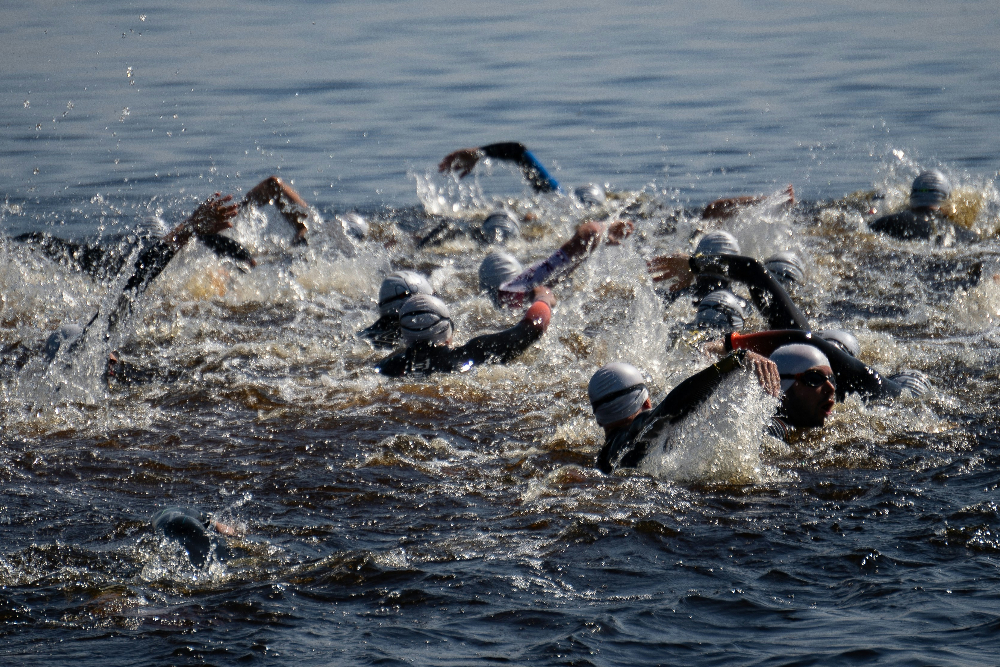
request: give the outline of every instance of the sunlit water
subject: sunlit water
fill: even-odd
[[[26,2],[9,7],[4,27],[3,174],[7,187],[0,244],[0,344],[36,344],[62,323],[82,322],[111,305],[122,283],[96,283],[8,239],[28,229],[110,241],[125,231],[166,232],[214,190],[240,194],[271,172],[289,179],[319,210],[306,247],[290,247],[290,230],[269,207],[241,215],[232,233],[260,262],[247,274],[192,242],[156,280],[125,329],[49,366],[36,361],[1,380],[0,651],[4,664],[473,664],[985,664],[995,660],[1000,440],[994,425],[1000,307],[1000,198],[996,190],[997,14],[989,3],[814,7],[718,2],[689,7],[509,4],[489,8],[300,2],[119,7],[111,2],[56,9]],[[592,467],[603,438],[586,402],[586,382],[600,364],[623,359],[644,370],[655,400],[708,361],[682,326],[694,313],[683,298],[666,305],[645,274],[646,258],[691,247],[700,205],[719,195],[776,192],[788,182],[807,203],[788,212],[762,205],[725,224],[753,257],[791,248],[808,260],[808,280],[792,293],[814,324],[855,330],[864,361],[887,373],[913,367],[929,374],[935,391],[887,406],[847,400],[824,429],[781,444],[760,432],[775,403],[753,392],[748,377],[728,383],[634,471],[606,476]],[[501,204],[537,219],[509,249],[526,264],[549,253],[591,214],[565,197],[532,197],[508,167],[486,164],[461,185],[435,172],[436,161],[453,148],[506,139],[525,141],[567,186],[599,180],[616,193],[600,216],[629,212],[637,232],[620,247],[602,247],[555,292],[560,300],[547,335],[514,363],[448,376],[387,381],[370,370],[382,355],[354,334],[376,318],[375,297],[383,275],[400,267],[422,270],[452,309],[457,342],[516,322],[476,293],[476,268],[487,250],[464,238],[417,251],[413,236],[446,217],[466,222]],[[865,230],[872,211],[899,208],[916,172],[941,167],[956,185],[956,220],[984,234],[979,244],[946,248],[875,237]],[[149,517],[165,504],[196,507],[240,528],[233,559],[199,569],[149,528]],[[109,390],[100,373],[112,348],[132,363],[180,372],[178,379]],[[346,238],[334,212],[365,211],[373,230],[366,243]],[[956,281],[979,261],[985,279],[971,287]]]

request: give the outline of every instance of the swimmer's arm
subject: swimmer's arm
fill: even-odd
[[[295,231],[294,244],[304,244],[306,240],[307,227],[305,223],[309,216],[310,208],[307,202],[288,184],[278,177],[272,175],[247,192],[240,204],[241,209],[249,205],[262,206],[273,204]]]
[[[474,364],[491,363],[506,363],[514,359],[543,336],[549,325],[551,317],[551,309],[556,302],[549,288],[537,287],[533,292],[534,302],[519,323],[508,329],[495,333],[476,337],[454,351],[454,358],[464,362],[470,362]]]
[[[692,266],[699,268],[703,264],[710,263],[723,266],[728,278],[745,284],[748,288],[755,306],[767,319],[769,329],[783,329],[790,328],[806,330],[810,328],[806,317],[792,301],[789,295],[781,285],[760,262],[750,257],[731,255],[719,255],[710,257],[696,257],[691,260]]]
[[[524,145],[516,142],[503,142],[483,146],[478,148],[467,148],[452,152],[443,159],[439,165],[439,172],[456,172],[461,179],[470,173],[481,157],[488,157],[515,163],[519,166],[524,176],[536,192],[550,192],[559,190],[559,184],[548,172],[545,168]]]
[[[735,215],[741,208],[762,203],[774,196],[747,196],[719,199],[708,204],[702,214],[702,219],[726,219]],[[786,198],[782,205],[790,206],[795,203],[794,187],[790,183],[785,190],[777,194],[784,194]]]

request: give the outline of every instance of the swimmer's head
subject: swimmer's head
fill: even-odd
[[[720,329],[727,331],[737,331],[743,328],[746,315],[742,300],[734,294],[728,290],[720,289],[712,292],[699,301],[697,314],[694,323],[697,328]]]
[[[912,185],[910,200],[910,207],[915,208],[937,208],[949,198],[951,190],[951,184],[945,175],[938,170],[924,171],[916,177]]]
[[[379,293],[379,307],[380,315],[387,315],[398,314],[405,300],[410,297],[419,294],[433,294],[433,289],[425,277],[417,272],[404,270],[391,274],[383,280]]]
[[[588,395],[596,419],[599,425],[604,426],[627,419],[641,411],[649,398],[649,392],[639,371],[628,363],[614,362],[604,366],[593,375],[588,386]]]
[[[485,257],[478,270],[480,291],[485,291],[495,302],[497,299],[499,287],[522,272],[523,268],[517,259],[509,253],[500,251],[491,253]]]
[[[68,346],[77,341],[83,335],[83,328],[76,324],[67,324],[62,326],[50,335],[46,341],[42,352],[43,356],[47,362],[53,361],[60,349],[64,346]]]
[[[343,227],[344,231],[348,236],[357,240],[364,240],[369,232],[369,224],[358,212],[348,212],[336,216]]]
[[[805,268],[801,259],[796,253],[789,251],[782,251],[772,256],[765,261],[764,266],[778,281],[785,285],[792,283],[800,283],[804,280]]]
[[[806,428],[822,426],[835,405],[836,381],[827,357],[814,346],[803,344],[791,344],[779,348],[769,357],[777,366],[781,382],[782,395],[781,414],[793,425]]]
[[[506,243],[509,239],[515,239],[520,237],[520,224],[516,218],[510,213],[506,211],[499,211],[489,215],[483,223],[481,231],[484,242],[491,244],[495,243],[500,244]]]
[[[710,255],[728,254],[731,255],[740,255],[740,247],[736,238],[730,233],[721,230],[717,230],[705,234],[699,241],[695,249],[695,254]]]
[[[417,343],[422,343],[433,346],[446,344],[452,337],[452,325],[450,317],[450,312],[446,304],[437,297],[426,294],[419,294],[406,300],[400,311],[400,322],[403,342],[409,347]]]
[[[931,389],[930,381],[926,374],[918,370],[908,369],[889,378],[911,393],[915,397],[921,396],[929,392]]]
[[[575,197],[580,203],[586,207],[599,207],[604,205],[606,201],[606,191],[601,185],[592,183],[583,186],[577,187],[573,193]]]
[[[860,345],[857,339],[854,335],[847,331],[839,329],[826,329],[815,332],[819,337],[833,344],[843,351],[849,354],[853,357],[857,357],[860,353]]]

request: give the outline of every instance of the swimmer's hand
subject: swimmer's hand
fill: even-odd
[[[616,220],[608,226],[606,243],[609,245],[617,245],[633,233],[634,229],[634,223],[630,220]]]
[[[546,286],[540,285],[532,289],[531,296],[531,302],[533,303],[539,301],[546,303],[551,310],[556,304],[556,298],[550,289]]]
[[[678,254],[655,257],[647,262],[648,271],[651,275],[653,282],[674,281],[669,287],[670,291],[678,291],[691,285],[694,281],[695,276],[691,268],[689,255],[683,254]]]
[[[757,353],[749,352],[744,359],[749,362],[753,369],[760,385],[768,395],[776,397],[780,396],[780,377],[778,369],[775,363],[769,359]]]
[[[187,223],[195,234],[200,236],[219,233],[232,227],[232,219],[237,215],[238,206],[232,202],[232,195],[221,196],[221,193],[217,192],[198,206],[188,219]]]
[[[227,524],[213,520],[211,523],[211,527],[221,534],[228,536],[241,536],[241,531]]]
[[[718,341],[708,341],[701,345],[700,349],[703,354],[707,356],[713,356],[722,357],[726,355],[725,342],[716,340]]]
[[[439,163],[439,173],[457,172],[458,178],[464,178],[470,174],[480,158],[481,153],[478,148],[467,148],[460,149],[449,154]]]

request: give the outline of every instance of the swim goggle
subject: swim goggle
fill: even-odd
[[[610,393],[592,402],[592,408],[596,410],[599,407],[616,399],[636,391],[643,391],[647,389],[646,385],[644,383],[640,383]]]
[[[828,382],[836,389],[836,379],[833,373],[828,375],[817,369],[811,369],[801,373],[793,374],[781,374],[780,379],[793,379],[800,382],[809,387],[814,388],[820,388],[824,383]]]

